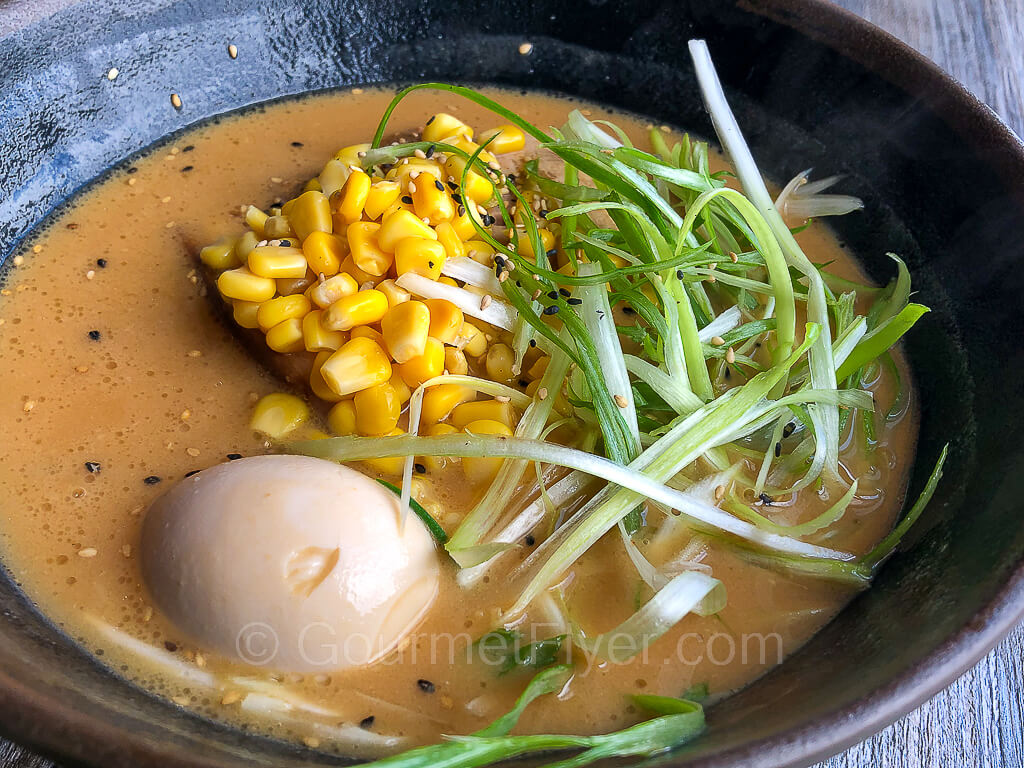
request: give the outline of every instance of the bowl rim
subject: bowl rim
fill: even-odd
[[[740,765],[752,768],[797,768],[825,759],[873,735],[941,691],[976,664],[1024,618],[1024,556],[1013,567],[1004,585],[959,629],[909,669],[848,706],[825,713],[800,726],[694,760],[668,758],[667,764],[680,764],[679,759],[692,768],[723,768]],[[992,166],[1024,208],[1024,142],[998,115],[954,78],[909,45],[861,17],[827,0],[732,0],[739,8],[765,17],[833,49],[921,100],[976,148],[999,155],[1000,162]],[[237,765],[207,754],[183,755],[166,743],[156,742],[66,705],[58,696],[41,694],[0,668],[0,730],[19,744],[51,757],[88,764],[218,768]],[[51,11],[57,12],[74,3],[57,1]],[[10,33],[18,32],[17,4],[13,6],[15,21]],[[29,25],[41,17],[24,19]]]

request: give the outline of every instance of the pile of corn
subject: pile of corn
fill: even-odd
[[[326,421],[333,434],[374,436],[402,434],[403,409],[415,387],[443,373],[479,375],[533,392],[548,360],[533,349],[516,377],[509,333],[478,322],[470,322],[456,305],[443,299],[418,300],[396,284],[396,279],[409,272],[453,286],[464,287],[441,273],[446,259],[467,256],[493,268],[495,251],[477,237],[471,217],[488,226],[493,223],[487,207],[501,191],[502,172],[495,156],[524,148],[524,134],[515,126],[501,126],[482,135],[492,140],[480,157],[494,171],[493,182],[474,170],[468,174],[464,201],[460,191],[466,159],[443,149],[448,144],[473,154],[478,148],[472,128],[450,114],[435,114],[422,129],[422,140],[438,145],[390,166],[360,167],[369,145],[350,146],[340,150],[298,196],[266,212],[250,205],[245,215],[248,232],[202,249],[200,259],[218,274],[216,284],[239,327],[263,331],[268,347],[278,353],[313,355],[309,387],[314,396],[332,405]],[[421,434],[434,435],[463,430],[477,434],[511,434],[520,414],[498,398],[477,402],[475,391],[454,383],[430,387],[424,395]],[[277,399],[266,407],[275,409],[273,418],[262,418],[266,432],[275,429],[267,424],[294,424],[296,413],[281,413],[284,401]],[[488,475],[494,467],[490,460],[464,461],[468,475]],[[556,232],[541,221],[541,235],[546,249],[556,246]],[[402,459],[386,459],[373,462],[383,472],[398,472]],[[488,301],[482,289],[463,286]]]

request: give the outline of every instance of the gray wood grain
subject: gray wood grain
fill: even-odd
[[[975,667],[933,699],[868,740],[820,764],[818,768],[940,768],[962,766],[984,768],[1024,768],[1024,626],[1020,627]],[[1024,0],[838,0],[838,4],[867,18],[930,57],[992,107],[1019,135],[1024,136]],[[51,762],[9,742],[0,740],[0,765],[4,768],[54,768]]]

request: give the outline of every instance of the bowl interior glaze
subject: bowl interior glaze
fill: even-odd
[[[844,189],[865,198],[867,209],[835,224],[845,244],[881,282],[891,275],[890,249],[906,258],[922,300],[935,310],[919,324],[908,344],[922,403],[922,428],[911,493],[916,495],[943,443],[951,442],[947,470],[934,502],[900,554],[885,566],[874,585],[780,669],[710,711],[710,733],[682,753],[658,759],[659,764],[776,766],[805,764],[863,738],[932,694],[972,664],[1018,620],[1024,607],[1024,534],[1018,500],[1024,487],[1020,363],[1024,361],[1019,297],[1024,291],[1024,150],[990,112],[912,51],[851,15],[818,0],[668,1],[509,2],[482,7],[467,0],[267,2],[152,0],[127,6],[93,1],[70,5],[47,19],[31,20],[0,41],[0,253],[6,257],[47,212],[114,163],[203,118],[283,95],[355,84],[433,80],[478,82],[567,93],[637,112],[706,136],[712,135],[684,45],[690,36],[707,38],[732,105],[763,170],[777,180],[812,166],[818,176],[845,174]],[[69,761],[100,765],[298,766],[344,763],[191,716],[116,679],[36,612],[7,574],[0,581],[0,727],[12,738]],[[4,436],[6,451],[27,450],[15,436]],[[170,92],[182,94],[182,110],[167,106]],[[223,53],[229,41],[241,49],[235,62]],[[530,56],[519,55],[518,45],[527,40],[535,45]],[[122,73],[113,84],[103,76],[114,65]]]

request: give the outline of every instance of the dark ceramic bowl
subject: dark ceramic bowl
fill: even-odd
[[[763,168],[778,180],[813,165],[818,174],[845,173],[845,188],[865,198],[867,209],[837,222],[844,241],[877,277],[886,279],[891,268],[884,251],[897,251],[910,262],[922,299],[936,309],[914,332],[907,348],[917,372],[923,406],[920,457],[910,490],[915,494],[944,441],[952,441],[947,472],[934,502],[902,552],[885,566],[876,583],[799,653],[754,686],[711,709],[709,734],[663,764],[774,766],[806,764],[855,743],[919,704],[969,668],[1011,628],[1024,610],[1024,528],[1019,510],[1024,481],[1020,366],[1024,361],[1020,296],[1024,294],[1024,153],[1019,142],[984,106],[908,48],[851,15],[818,0],[536,1],[493,3],[373,0],[284,0],[261,7],[240,0],[103,2],[72,5],[43,20],[30,2],[0,10],[0,105],[0,254],[7,254],[48,211],[114,163],[185,126],[225,111],[286,94],[356,84],[430,79],[483,82],[567,92],[711,135],[684,45],[691,36],[707,38],[732,103]],[[201,720],[118,680],[38,614],[12,581],[0,579],[0,727],[13,739],[66,760],[105,766],[292,766],[343,762]],[[183,95],[180,113],[167,105],[172,90]],[[233,41],[244,53],[232,62],[223,52]],[[536,45],[529,57],[516,50],[524,39]],[[113,85],[103,75],[114,65],[122,74]],[[5,434],[7,450],[27,449]]]

